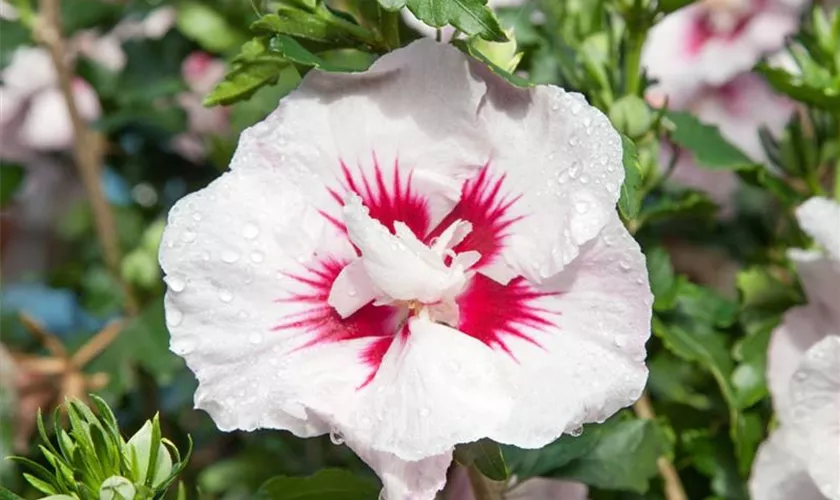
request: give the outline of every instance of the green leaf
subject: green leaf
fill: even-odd
[[[511,447],[505,447],[505,454],[510,457],[511,471],[521,479],[535,475],[574,480],[605,489],[620,489],[644,493],[648,488],[648,481],[658,473],[657,461],[660,456],[671,454],[671,446],[664,429],[654,421],[630,418],[628,413],[618,414],[601,425],[586,425],[580,437],[566,435],[539,450],[521,450]]]
[[[698,219],[711,221],[718,208],[716,204],[703,192],[692,190],[681,190],[677,192],[667,191],[659,197],[644,205],[641,210],[640,219],[647,223],[659,221],[671,221],[677,219]]]
[[[256,493],[255,500],[375,500],[379,494],[379,490],[374,484],[347,471],[336,469],[323,469],[308,477],[299,477],[277,476],[264,483]]]
[[[24,500],[23,497],[18,496],[18,495],[2,486],[0,486],[0,500]]]
[[[739,166],[736,171],[740,178],[745,182],[749,184],[763,189],[769,192],[778,198],[785,206],[792,207],[800,204],[805,200],[805,196],[792,187],[784,178],[777,175],[763,165],[753,165]]]
[[[657,11],[667,14],[676,11],[691,4],[696,0],[660,0],[657,5]]]
[[[226,75],[224,80],[218,84],[206,97],[203,104],[206,106],[231,104],[235,102],[247,99],[263,86],[277,83],[281,73],[290,63],[278,58],[265,60],[251,61],[241,64]]]
[[[270,35],[283,34],[329,44],[332,48],[355,47],[361,44],[374,45],[376,41],[374,36],[369,30],[333,15],[326,8],[322,6],[316,14],[286,7],[281,8],[276,14],[269,14],[262,17],[251,25],[251,30],[256,34],[263,34]]]
[[[290,61],[306,66],[318,68],[326,71],[337,72],[348,72],[353,71],[353,69],[329,62],[314,54],[307,49],[291,37],[284,35],[278,35],[271,39],[270,46],[272,50],[277,52]]]
[[[812,85],[808,82],[803,80],[802,76],[789,73],[781,69],[772,67],[763,63],[756,68],[763,75],[771,86],[778,92],[786,95],[797,101],[828,110],[840,110],[840,91],[836,88],[825,85]]]
[[[224,15],[207,4],[189,1],[178,5],[177,26],[186,37],[195,41],[206,50],[212,52],[223,52],[233,49],[246,41],[246,35],[228,22]]]
[[[378,0],[378,3],[385,9],[389,11],[397,11],[403,8],[406,4],[406,0]]]
[[[723,138],[717,127],[702,123],[694,116],[687,112],[668,111],[664,115],[676,126],[670,136],[671,140],[680,146],[692,152],[698,164],[703,167],[711,169],[717,169],[732,170],[754,164],[754,162],[741,151]]]
[[[488,0],[408,0],[406,4],[408,8],[419,20],[432,27],[439,28],[450,24],[469,36],[479,36],[487,40],[501,42],[508,40],[493,11],[486,4]]]
[[[748,500],[749,497],[745,483],[737,471],[737,465],[730,449],[731,445],[723,439],[711,435],[708,429],[690,429],[683,432],[680,437],[687,458],[696,469],[711,479],[711,490],[722,498],[733,500]]]
[[[623,158],[622,158],[625,174],[625,178],[621,188],[618,206],[621,213],[625,218],[630,219],[635,218],[639,213],[641,205],[641,194],[642,177],[637,150],[634,142],[626,136],[622,135]]]
[[[485,476],[495,481],[503,481],[508,478],[509,472],[502,453],[501,449],[497,443],[489,439],[485,438],[475,442],[457,445],[454,454],[454,459],[463,465],[468,466],[474,466]]]
[[[679,283],[675,274],[668,252],[663,247],[655,247],[646,251],[647,268],[649,273],[650,286],[655,298],[654,305],[654,309],[658,311],[664,311],[673,308],[679,291]]]
[[[707,374],[695,365],[683,361],[664,349],[648,359],[648,365],[650,372],[648,386],[652,394],[659,400],[686,405],[697,410],[705,411],[712,408],[712,399],[703,391],[702,386],[706,381]]]
[[[0,166],[0,207],[5,207],[12,199],[14,195],[22,184],[26,172],[22,166],[15,164],[2,163]]]

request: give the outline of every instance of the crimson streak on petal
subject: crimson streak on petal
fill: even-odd
[[[464,182],[460,200],[453,209],[426,238],[427,243],[439,235],[454,222],[458,220],[468,221],[473,225],[472,230],[460,244],[454,247],[454,252],[479,251],[481,258],[475,267],[479,268],[492,262],[499,254],[503,246],[504,239],[510,226],[523,218],[511,216],[509,209],[520,197],[502,196],[500,192],[505,178],[504,174],[494,178],[489,173],[489,162],[476,176]]]
[[[533,303],[539,299],[553,294],[549,292],[537,292],[523,277],[515,278],[506,285],[502,285],[480,274],[476,274],[463,292],[457,299],[460,312],[459,330],[481,341],[492,348],[499,348],[514,357],[506,342],[506,337],[516,337],[538,346],[539,342],[526,332],[525,328],[542,330],[554,324],[552,316],[561,313],[543,308]]]
[[[285,318],[285,322],[273,327],[272,330],[278,332],[284,331],[303,332],[312,337],[300,348],[306,348],[319,344],[371,337],[371,344],[360,353],[360,361],[370,367],[372,372],[368,380],[376,373],[383,357],[395,336],[399,320],[402,313],[398,308],[387,306],[374,306],[371,302],[346,318],[341,318],[327,300],[333,283],[347,262],[330,259],[325,259],[308,267],[306,275],[286,275],[291,279],[302,285],[305,290],[293,293],[289,296],[274,301],[280,303],[303,305],[304,309]]]
[[[394,233],[394,223],[400,221],[404,223],[421,239],[429,229],[430,217],[426,199],[412,188],[412,175],[410,170],[404,167],[400,167],[399,160],[395,160],[390,182],[386,182],[384,172],[374,154],[372,172],[367,172],[360,166],[358,175],[354,175],[344,161],[340,161],[342,176],[341,183],[344,189],[344,194],[330,189],[331,196],[342,206],[344,202],[344,197],[347,192],[353,192],[362,198],[363,204],[370,210],[370,216],[385,225],[390,231]],[[329,221],[344,231],[344,223],[324,213]]]

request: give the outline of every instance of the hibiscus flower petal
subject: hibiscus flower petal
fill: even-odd
[[[804,456],[808,472],[821,492],[830,500],[840,500],[840,418],[840,336],[830,335],[808,350],[791,383],[791,391],[794,402],[794,412],[792,430],[807,450]]]
[[[504,344],[503,349],[496,349],[510,374],[508,382],[513,388],[513,414],[490,436],[498,441],[531,448],[543,446],[565,432],[570,432],[587,422],[603,421],[619,409],[630,404],[640,396],[647,378],[645,343],[649,336],[652,301],[643,254],[614,213],[601,234],[582,249],[581,253],[564,271],[541,286],[531,286],[531,297],[517,315],[497,324],[497,335]],[[475,336],[474,319],[462,312],[461,330]],[[491,303],[485,314],[492,315],[494,308]],[[505,307],[513,311],[513,304]]]
[[[812,197],[799,207],[796,211],[796,216],[803,230],[807,233],[836,261],[840,261],[840,204],[827,198],[819,197]]]
[[[772,433],[768,439],[759,448],[752,468],[752,472],[749,482],[750,495],[753,500],[789,500],[793,498],[800,500],[824,500],[823,496],[809,476],[804,465],[792,448],[795,438],[786,428],[780,428]]]

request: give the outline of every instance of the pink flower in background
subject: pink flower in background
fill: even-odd
[[[69,150],[73,145],[74,133],[68,110],[48,54],[43,48],[23,47],[15,50],[11,64],[2,71],[3,84],[0,88],[2,107],[0,114],[0,157],[12,161],[22,161],[35,152]],[[100,116],[101,110],[99,101],[93,88],[81,78],[76,78],[72,83],[74,97],[82,117],[87,120],[95,120]]]
[[[773,136],[779,136],[792,116],[795,108],[793,103],[787,98],[775,93],[761,77],[750,73],[745,73],[718,87],[704,87],[694,94],[691,101],[685,103],[685,107],[704,123],[717,126],[724,138],[740,149],[756,162],[765,163],[767,159],[760,140],[759,129],[766,128]],[[707,192],[721,207],[723,216],[733,213],[733,197],[738,185],[737,175],[729,171],[713,171],[697,166],[692,155],[687,151],[682,153],[671,179],[684,185]],[[667,147],[663,156],[663,164],[667,163],[671,154],[671,148]]]
[[[443,487],[454,445],[486,437],[527,448],[540,447],[588,422],[602,421],[637,399],[646,383],[645,351],[652,301],[643,255],[614,210],[623,176],[621,141],[605,116],[576,95],[551,86],[517,89],[451,47],[424,40],[383,56],[366,72],[354,74],[311,72],[266,120],[244,131],[228,172],[204,189],[181,200],[170,213],[159,256],[169,288],[165,300],[172,351],[184,357],[200,383],[194,401],[223,429],[283,428],[303,437],[332,433],[344,441],[382,477],[387,498],[429,500]]]
[[[188,123],[188,131],[173,138],[173,148],[187,158],[196,162],[201,161],[205,155],[204,140],[206,136],[227,134],[230,130],[230,120],[228,108],[218,106],[209,108],[202,105],[203,99],[224,76],[226,69],[225,63],[220,59],[214,57],[206,52],[197,51],[190,54],[182,63],[182,76],[188,87],[189,91],[178,95],[178,103],[186,111]]]
[[[799,11],[808,3],[803,0],[700,0],[665,17],[650,31],[643,53],[643,64],[650,77],[659,82],[651,89],[661,95],[667,95],[674,106],[682,108],[698,89],[706,85],[719,86],[728,82],[737,75],[749,70],[764,56],[780,50],[787,37],[797,30],[799,22]]]
[[[754,500],[785,500],[793,497],[803,500],[840,499],[840,362],[840,302],[836,299],[840,293],[840,204],[824,198],[811,198],[796,211],[801,227],[825,250],[792,250],[788,255],[796,263],[809,304],[787,311],[782,324],[772,333],[768,354],[767,380],[780,426],[759,449],[750,482],[750,489]]]

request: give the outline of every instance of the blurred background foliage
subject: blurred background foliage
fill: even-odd
[[[71,143],[45,145],[23,133],[50,88],[34,89],[38,61],[25,63],[30,90],[15,110],[8,90],[3,92],[2,200],[2,425],[0,455],[19,454],[38,460],[34,412],[93,391],[111,405],[123,429],[130,434],[159,411],[161,431],[181,448],[193,436],[193,458],[182,474],[188,496],[231,499],[251,497],[271,476],[306,476],[326,467],[345,468],[374,482],[375,478],[347,448],[333,445],[327,437],[300,440],[284,432],[220,433],[205,414],[191,410],[196,381],[180,359],[169,351],[162,302],[164,288],[156,254],[166,212],[176,199],[207,184],[225,170],[241,130],[263,118],[314,67],[332,71],[364,70],[377,56],[422,35],[370,0],[198,1],[62,1],[61,18],[76,81],[92,90],[90,126],[103,141],[97,180],[113,216],[120,261],[109,267],[89,195],[76,169]],[[686,110],[669,109],[645,99],[648,83],[638,60],[648,29],[664,15],[689,3],[681,0],[545,0],[497,9],[499,29],[458,26],[466,33],[503,41],[505,27],[516,41],[512,51],[475,38],[462,38],[459,46],[516,84],[551,83],[584,93],[625,135],[627,180],[622,189],[621,216],[645,249],[656,303],[649,350],[651,415],[627,410],[601,425],[586,426],[578,437],[567,435],[540,451],[501,447],[510,472],[521,478],[541,475],[587,482],[592,499],[664,499],[656,460],[664,457],[675,465],[690,498],[746,499],[746,479],[757,447],[774,423],[764,375],[769,335],[787,309],[806,300],[784,251],[810,245],[792,217],[792,209],[810,196],[832,191],[840,146],[837,113],[840,108],[840,20],[817,5],[802,13],[800,35],[789,44],[796,71],[764,63],[754,70],[778,92],[789,95],[798,107],[781,134],[761,133],[768,161],[756,162]],[[37,6],[20,0],[16,18],[5,3],[0,24],[0,58],[5,86],[11,88],[11,67],[39,40],[33,29]],[[721,212],[721,200],[669,178],[680,153],[693,155],[701,168],[738,177],[734,205]],[[39,496],[12,461],[0,461],[0,483],[26,497]],[[70,124],[42,119],[32,126],[58,134]],[[279,499],[268,485],[260,495]],[[664,144],[675,146],[671,155],[661,153]]]

